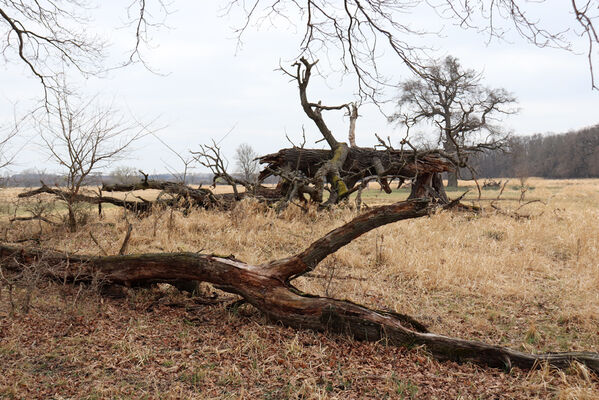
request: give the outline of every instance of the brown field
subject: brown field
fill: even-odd
[[[205,298],[189,298],[166,284],[156,288],[129,290],[126,299],[103,298],[92,288],[44,281],[31,274],[15,282],[12,297],[8,287],[13,278],[4,270],[0,295],[0,398],[71,398],[324,399],[491,399],[506,398],[599,399],[599,380],[580,364],[562,371],[544,367],[532,372],[515,369],[509,372],[434,360],[423,348],[394,348],[382,343],[361,343],[341,336],[296,330],[273,324],[248,304],[231,311],[224,307],[236,298],[206,286],[204,296],[217,294],[216,304],[204,305]],[[306,292],[351,300],[369,306],[409,314],[427,324],[432,332],[490,342],[530,352],[574,350],[599,351],[599,180],[546,180],[530,178],[523,203],[519,203],[521,181],[511,179],[494,210],[489,203],[498,196],[499,190],[483,190],[480,204],[485,211],[479,215],[447,210],[425,218],[390,224],[364,235],[328,258],[308,277],[298,279],[297,286]],[[196,210],[187,216],[164,209],[142,219],[127,215],[134,228],[128,253],[189,251],[233,255],[247,263],[259,263],[297,253],[326,232],[357,215],[350,206],[324,212],[292,206],[279,215],[254,202],[245,201],[229,212]],[[42,228],[41,245],[73,253],[118,254],[127,224],[122,210],[106,207],[106,216],[99,220],[93,207],[87,210],[87,223],[76,233],[35,221],[8,223],[10,214],[26,215],[26,209],[36,206],[36,200],[15,204],[17,188],[0,191],[1,235],[9,242],[35,237]],[[370,206],[402,200],[409,193],[403,188],[387,196],[372,185],[362,198]],[[465,202],[477,202],[478,193],[469,181],[462,184],[471,188]],[[59,220],[62,206],[54,205],[52,219]],[[462,190],[447,193],[455,198]]]

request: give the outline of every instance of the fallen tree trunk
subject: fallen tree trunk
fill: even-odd
[[[209,189],[201,188],[193,188],[181,183],[164,181],[148,180],[146,175],[145,179],[137,183],[129,184],[102,184],[102,191],[113,192],[126,192],[151,189],[160,191],[174,196],[179,200],[184,200],[188,202],[188,206],[194,206],[204,208],[212,208],[218,205],[222,206],[229,201],[223,196],[214,195]]]
[[[437,199],[444,203],[448,202],[442,184],[440,174],[452,170],[451,164],[439,156],[433,153],[418,154],[412,151],[387,149],[381,150],[370,148],[350,147],[339,172],[347,188],[347,194],[352,193],[355,186],[359,181],[371,176],[377,177],[383,188],[389,193],[388,179],[413,180],[410,198],[417,198],[428,197]],[[261,181],[272,175],[278,175],[280,171],[299,171],[307,177],[312,179],[316,178],[321,167],[335,156],[332,150],[295,148],[281,149],[276,153],[266,155],[259,158],[260,164],[267,164],[260,174],[258,180]]]
[[[196,253],[163,253],[99,257],[87,256],[67,256],[55,251],[33,250],[0,244],[0,255],[4,264],[17,268],[26,263],[40,262],[51,266],[48,273],[61,279],[67,276],[83,276],[82,269],[90,277],[100,274],[106,281],[126,285],[148,282],[182,280],[197,280],[211,283],[226,291],[237,294],[272,319],[296,328],[347,334],[361,340],[376,341],[384,339],[386,343],[401,346],[424,345],[435,357],[463,362],[468,361],[487,366],[509,369],[513,367],[533,368],[543,361],[558,367],[566,367],[573,361],[581,362],[594,372],[599,374],[599,354],[588,352],[529,354],[480,342],[453,338],[428,332],[426,328],[409,316],[371,309],[351,302],[305,294],[294,288],[290,281],[313,270],[326,257],[361,235],[377,227],[401,220],[426,216],[437,208],[430,200],[417,199],[376,208],[335,229],[313,243],[303,252],[287,258],[258,265],[250,265],[237,260]]]
[[[139,214],[148,214],[155,206],[176,207],[187,209],[194,207],[209,209],[213,208],[230,209],[240,199],[251,196],[268,203],[277,202],[281,197],[281,193],[275,189],[271,189],[260,186],[255,187],[252,192],[239,193],[238,199],[231,193],[214,194],[209,189],[201,188],[193,188],[180,183],[164,181],[144,180],[133,184],[121,184],[103,185],[100,192],[127,192],[152,189],[166,193],[174,197],[167,199],[159,199],[152,201],[136,197],[140,200],[127,200],[103,195],[91,196],[79,193],[74,195],[58,188],[53,188],[43,184],[40,188],[18,194],[18,198],[27,198],[42,194],[51,194],[64,201],[70,201],[74,203],[81,202],[100,205],[106,203],[125,208]]]
[[[191,206],[209,209],[214,208],[229,209],[233,203],[248,196],[255,197],[260,200],[268,202],[278,201],[282,196],[280,192],[274,189],[270,189],[259,185],[254,185],[249,188],[249,191],[238,193],[237,199],[233,193],[228,193],[214,194],[211,190],[204,188],[192,188],[182,183],[144,179],[138,183],[130,184],[103,184],[102,191],[115,192],[126,192],[153,189],[175,196],[179,200],[183,200],[187,202],[187,206]]]
[[[40,188],[18,194],[18,198],[26,198],[38,195],[44,193],[53,195],[64,201],[70,200],[73,202],[83,202],[93,204],[109,203],[139,213],[146,213],[152,210],[153,202],[145,201],[133,201],[106,196],[90,196],[82,194],[76,194],[74,195],[66,191],[56,188],[51,188],[44,184]]]

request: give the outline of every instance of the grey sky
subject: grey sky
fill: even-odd
[[[172,7],[174,13],[167,18],[168,29],[155,32],[152,38],[153,49],[144,52],[150,65],[165,75],[152,74],[139,65],[113,71],[106,78],[81,81],[80,86],[88,93],[100,92],[105,99],[112,100],[121,109],[143,121],[154,121],[154,127],[164,127],[156,133],[174,148],[184,153],[213,138],[219,141],[231,129],[231,133],[221,142],[232,165],[235,146],[246,141],[261,155],[289,146],[284,134],[299,142],[303,124],[308,138],[308,146],[324,146],[313,142],[320,137],[314,126],[304,115],[299,104],[296,85],[276,69],[280,63],[288,67],[296,54],[301,34],[292,28],[263,26],[248,31],[242,49],[237,50],[231,26],[240,24],[239,18],[219,17],[218,2],[193,2],[175,1]],[[552,49],[539,49],[514,36],[509,36],[510,42],[491,42],[487,47],[485,34],[464,30],[447,25],[441,38],[420,39],[438,50],[433,54],[457,56],[465,67],[484,71],[484,83],[492,87],[502,87],[514,93],[519,100],[520,114],[505,119],[505,126],[520,135],[571,130],[599,123],[599,93],[591,91],[590,76],[583,47],[577,48],[578,54]],[[27,109],[31,99],[39,95],[40,87],[21,65],[0,66],[0,117],[6,119],[13,112],[9,104],[17,102],[18,109]],[[155,172],[166,171],[165,164],[180,170],[175,156],[154,138],[149,136],[136,144],[128,160],[117,163]],[[326,104],[338,104],[353,100],[353,79],[332,74],[326,78],[314,77],[309,90],[310,97]],[[399,140],[400,134],[373,105],[361,107],[357,128],[357,143],[364,146],[374,145],[374,132]],[[34,168],[56,170],[35,145],[35,134],[28,130],[30,142],[19,154],[12,171]],[[114,53],[121,54],[131,42],[129,31],[112,29],[119,21],[112,22],[109,10],[101,10],[106,16],[102,26],[109,30]],[[545,4],[543,19],[556,27],[571,19],[566,2],[553,0]],[[337,138],[346,140],[348,122],[341,112],[333,112],[325,116]],[[426,29],[439,30],[439,20],[429,13],[416,11],[409,18]],[[396,77],[409,77],[405,68],[389,54],[383,59],[386,67],[397,71]]]

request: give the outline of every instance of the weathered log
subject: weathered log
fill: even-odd
[[[61,189],[48,187],[47,185],[43,184],[40,188],[18,194],[18,198],[25,198],[35,196],[44,193],[53,195],[62,200],[76,202],[83,202],[93,204],[109,203],[139,213],[146,213],[151,210],[153,203],[146,201],[132,201],[106,196],[90,196],[82,194],[72,194]]]
[[[385,175],[412,179],[420,174],[429,173],[441,173],[451,170],[451,164],[435,154],[415,155],[413,151],[390,150],[380,150],[369,148],[351,147],[342,168],[344,178],[356,182],[364,176],[374,176],[379,175],[374,164],[380,162]],[[320,167],[333,157],[333,151],[322,149],[304,149],[296,147],[280,150],[276,153],[266,155],[259,158],[260,164],[267,164],[260,174],[258,179],[261,181],[270,176],[279,168],[287,167],[293,170],[298,170],[302,172],[308,177],[314,177]]]
[[[175,196],[179,199],[185,200],[193,206],[209,209],[214,208],[228,209],[236,201],[250,196],[266,202],[272,202],[280,200],[282,196],[280,191],[259,185],[250,185],[247,192],[238,193],[238,198],[232,193],[228,193],[214,194],[211,190],[204,188],[193,188],[184,184],[175,182],[152,180],[144,180],[133,184],[103,184],[102,190],[112,192],[124,192],[153,189],[161,191]]]
[[[214,195],[209,189],[201,188],[192,188],[184,184],[175,182],[152,180],[145,179],[137,183],[129,184],[102,184],[102,191],[115,192],[125,192],[151,189],[158,190],[173,195],[191,202],[196,206],[207,208],[215,207],[221,200]]]
[[[237,199],[232,193],[214,194],[209,189],[201,188],[193,188],[180,183],[164,181],[144,180],[133,184],[121,184],[103,185],[99,192],[126,192],[152,189],[161,191],[170,194],[174,198],[149,201],[138,197],[141,201],[120,199],[104,195],[92,196],[79,193],[74,195],[62,189],[49,187],[43,183],[40,188],[18,194],[18,198],[26,198],[45,193],[53,195],[63,201],[82,202],[101,205],[103,203],[107,203],[122,207],[141,215],[147,215],[155,206],[168,207],[179,207],[186,210],[193,207],[209,209],[213,208],[230,209],[240,199],[251,196],[268,203],[278,201],[281,197],[280,191],[257,185],[251,192],[241,193]]]
[[[226,291],[237,294],[272,319],[296,328],[329,331],[351,335],[357,339],[373,341],[383,340],[392,345],[405,346],[424,345],[435,357],[463,362],[468,361],[488,366],[508,369],[512,367],[533,368],[543,362],[562,368],[567,366],[573,361],[581,362],[594,372],[599,374],[599,354],[588,352],[529,354],[480,342],[453,338],[427,332],[425,327],[410,317],[390,312],[370,309],[351,302],[304,294],[291,285],[291,280],[312,270],[326,257],[361,235],[379,226],[401,220],[426,216],[437,207],[429,200],[417,199],[376,208],[335,229],[313,243],[303,252],[287,258],[258,265],[247,264],[239,261],[205,254],[187,253],[146,254],[100,257],[75,255],[67,256],[55,251],[23,249],[0,244],[0,256],[4,264],[16,268],[25,263],[42,262],[52,266],[48,271],[63,279],[68,275],[82,277],[82,268],[90,277],[100,273],[106,281],[127,285],[143,282],[185,280],[209,282]]]
[[[427,153],[419,154],[412,151],[387,149],[383,150],[368,148],[350,147],[339,174],[345,185],[346,190],[342,191],[347,195],[353,193],[356,189],[355,185],[362,179],[375,175],[388,194],[391,190],[386,180],[397,178],[401,180],[414,179],[410,199],[415,198],[430,197],[445,203],[449,202],[444,190],[440,174],[452,170],[452,164],[434,153]],[[276,153],[266,155],[259,158],[260,163],[267,164],[259,175],[259,181],[282,171],[299,171],[307,177],[319,180],[319,173],[322,173],[322,167],[327,165],[334,156],[333,150],[295,148],[281,149]]]

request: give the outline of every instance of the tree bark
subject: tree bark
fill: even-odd
[[[348,107],[348,113],[350,122],[349,127],[348,140],[351,147],[357,147],[355,139],[355,131],[356,123],[358,116],[358,107],[355,103],[351,103]]]
[[[450,202],[445,191],[441,174],[436,172],[431,173],[425,173],[421,174],[414,179],[408,199],[427,198],[431,198],[443,204],[447,204]]]
[[[351,302],[304,294],[291,285],[291,280],[313,270],[326,257],[361,235],[377,227],[401,220],[426,216],[437,207],[427,199],[417,199],[376,208],[335,229],[313,243],[304,251],[290,257],[258,265],[250,265],[237,260],[196,253],[145,254],[101,257],[83,256],[67,256],[54,251],[18,248],[0,244],[0,256],[5,264],[16,269],[26,263],[42,262],[49,266],[47,274],[62,279],[66,276],[83,278],[82,269],[90,278],[98,274],[110,282],[126,285],[147,282],[185,280],[209,282],[226,291],[237,294],[272,319],[296,328],[335,332],[350,335],[357,339],[373,341],[385,340],[389,344],[401,346],[424,345],[435,357],[463,362],[468,361],[487,366],[509,369],[513,367],[532,368],[545,361],[557,367],[566,367],[573,361],[581,362],[594,372],[599,372],[599,354],[588,352],[551,353],[534,355],[480,342],[453,338],[428,332],[425,326],[406,315],[370,309]]]
[[[447,187],[456,188],[458,187],[458,180],[457,173],[455,172],[447,172],[448,182]]]
[[[443,144],[445,152],[449,154],[455,154],[457,150],[455,145],[451,140],[451,128],[446,128],[445,138],[445,142]],[[458,181],[457,170],[458,166],[454,166],[456,170],[447,172],[448,182],[447,187],[456,188],[458,187]]]
[[[428,174],[445,172],[451,170],[451,164],[434,154],[426,154],[418,155],[411,151],[391,150],[378,150],[371,148],[349,147],[345,160],[340,169],[340,174],[349,192],[361,179],[371,176],[377,176],[379,180],[386,181],[386,177],[392,178],[411,179]],[[334,151],[328,150],[293,148],[279,150],[277,153],[270,154],[260,157],[259,162],[266,165],[259,175],[259,182],[281,170],[294,171],[299,171],[309,178],[315,178],[322,165],[334,157]]]
[[[100,205],[106,203],[125,208],[142,215],[149,213],[154,206],[180,207],[187,210],[192,207],[229,209],[240,199],[251,196],[268,203],[272,203],[280,199],[282,195],[280,191],[256,185],[252,193],[240,193],[238,199],[231,193],[213,194],[209,189],[201,188],[195,189],[181,183],[162,181],[145,180],[134,184],[123,184],[103,185],[100,191],[119,192],[154,189],[173,195],[175,199],[169,199],[150,201],[145,200],[135,201],[120,199],[108,196],[91,196],[80,194],[72,195],[64,190],[49,187],[43,184],[40,188],[18,194],[18,198],[26,198],[45,193],[54,195],[68,204],[69,227],[76,226],[76,219],[71,204],[81,202]]]
[[[152,206],[152,202],[145,202],[131,201],[105,196],[89,196],[81,194],[72,195],[66,191],[56,188],[51,188],[44,184],[40,188],[18,194],[18,198],[25,198],[35,196],[44,193],[55,195],[55,196],[64,201],[71,200],[70,204],[78,202],[84,202],[92,204],[107,203],[126,208],[129,210],[141,213],[149,212]],[[69,210],[69,219],[74,216]]]

